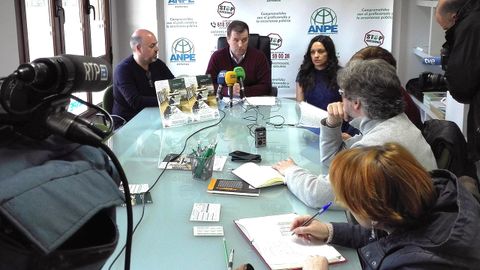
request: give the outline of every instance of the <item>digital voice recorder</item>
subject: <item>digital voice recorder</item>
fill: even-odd
[[[264,127],[258,127],[256,128],[255,129],[255,145],[257,148],[260,147],[265,147],[266,145],[266,128]]]

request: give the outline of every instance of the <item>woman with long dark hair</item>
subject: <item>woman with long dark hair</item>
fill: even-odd
[[[340,68],[336,54],[335,46],[332,40],[329,36],[319,35],[312,38],[309,44],[296,79],[296,100],[299,102],[304,101],[322,109],[326,110],[328,104],[337,101],[341,101],[341,97],[338,91],[338,85],[336,80],[337,72]]]
[[[304,101],[326,111],[328,104],[342,100],[337,82],[337,71],[341,68],[338,64],[338,60],[334,43],[329,36],[318,35],[311,39],[304,57],[303,63],[301,65],[296,80],[296,100],[299,102]],[[342,131],[352,136],[358,133],[358,130],[351,127],[345,121],[342,126]]]

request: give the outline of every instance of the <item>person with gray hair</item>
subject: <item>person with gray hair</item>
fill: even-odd
[[[138,29],[131,35],[130,44],[133,54],[120,62],[115,69],[113,79],[113,94],[114,98],[113,105],[112,114],[117,115],[128,121],[144,108],[158,106],[154,82],[158,80],[172,79],[174,76],[164,62],[157,58],[158,50],[158,42],[155,36],[151,31],[144,29]],[[114,117],[116,127],[118,127],[119,118]]]
[[[404,112],[404,102],[400,89],[401,85],[394,67],[382,59],[372,59],[368,60],[351,60],[344,69],[340,70],[337,79],[342,97],[342,101],[331,103],[327,106],[328,117],[322,119],[320,130],[320,157],[324,166],[329,167],[330,163],[339,151],[350,148],[379,145],[389,142],[395,142],[408,149],[424,168],[429,171],[437,168],[436,161],[430,146],[425,140],[420,131],[408,118]],[[335,200],[333,195],[327,175],[315,176],[306,170],[296,166],[292,159],[286,159],[272,166],[285,176],[287,186],[300,200],[310,207],[319,208],[327,202]],[[349,121],[350,125],[358,129],[361,133],[343,141],[341,133],[341,126],[342,120]]]

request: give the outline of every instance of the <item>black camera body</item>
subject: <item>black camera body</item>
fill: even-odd
[[[424,91],[429,90],[443,91],[447,91],[447,80],[445,76],[441,74],[429,72],[424,72],[419,75],[418,85],[418,87]]]
[[[264,127],[257,127],[255,130],[255,147],[265,147],[266,145],[266,128]]]

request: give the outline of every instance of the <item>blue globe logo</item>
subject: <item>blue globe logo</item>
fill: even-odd
[[[193,42],[186,38],[180,38],[176,40],[175,40],[172,45],[172,53],[175,54],[193,54],[194,52],[194,46]]]
[[[313,25],[337,25],[337,16],[335,12],[331,9],[326,7],[322,7],[320,8],[319,8],[313,12],[310,18],[310,24]]]

